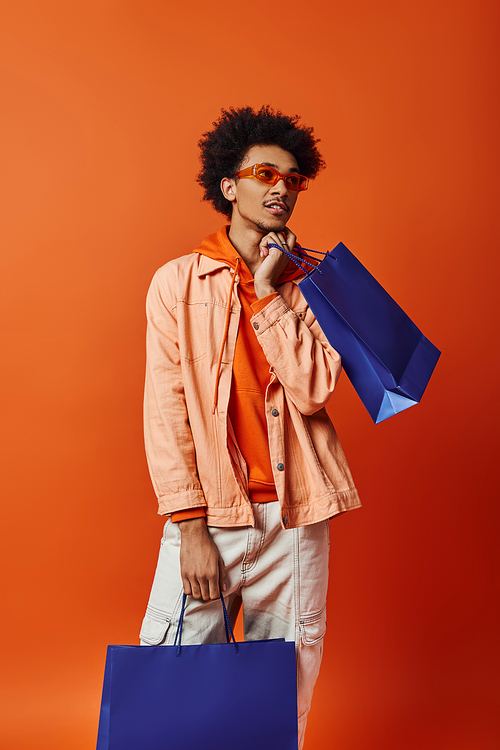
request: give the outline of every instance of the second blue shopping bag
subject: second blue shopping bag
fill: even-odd
[[[178,644],[171,646],[108,646],[97,745],[97,750],[217,750],[228,746],[243,750],[298,750],[295,644],[281,640],[235,642],[223,600],[223,609],[229,642],[220,644],[181,645],[185,596],[178,631]]]

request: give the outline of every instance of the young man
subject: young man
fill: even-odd
[[[183,633],[183,643],[225,641],[219,594],[221,589],[229,607],[242,598],[245,638],[295,640],[297,653],[299,748],[303,745],[306,721],[321,659],[326,619],[330,517],[360,505],[340,443],[325,409],[341,371],[340,357],[327,341],[296,285],[302,274],[272,242],[292,251],[296,239],[288,224],[299,194],[324,165],[312,129],[300,125],[297,119],[264,107],[225,111],[200,142],[202,169],[198,179],[215,208],[230,219],[230,224],[209,237],[193,252],[168,263],[157,271],[147,296],[148,325],[145,430],[148,464],[159,501],[159,514],[170,515],[165,526],[159,561],[140,637],[143,644],[173,644],[183,593],[188,594]]]

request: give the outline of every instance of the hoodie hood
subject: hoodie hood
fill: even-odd
[[[238,271],[241,279],[240,284],[253,283],[253,277],[246,264],[232,244],[228,236],[229,224],[223,227],[217,232],[206,237],[200,245],[194,252],[196,252],[217,261],[225,263],[235,270],[239,258]],[[300,279],[305,275],[303,270],[298,267],[291,259],[277,281],[278,285],[290,281]]]

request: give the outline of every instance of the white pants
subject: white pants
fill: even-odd
[[[208,527],[226,566],[226,587],[225,598],[229,612],[237,597],[241,597],[243,605],[244,635],[246,640],[283,638],[296,643],[298,703],[299,750],[303,747],[306,723],[315,683],[319,672],[326,626],[326,598],[328,581],[329,521],[287,530],[281,528],[278,502],[254,504],[255,527],[226,528]],[[180,571],[180,532],[178,525],[168,520],[165,524],[158,563],[150,597],[140,635],[142,645],[173,644],[181,606],[183,589]],[[225,633],[220,601],[205,602],[188,597],[184,617],[182,639],[183,644],[225,642]]]

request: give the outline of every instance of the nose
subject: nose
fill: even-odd
[[[288,195],[288,189],[283,178],[281,178],[272,189],[272,192],[282,196]]]

